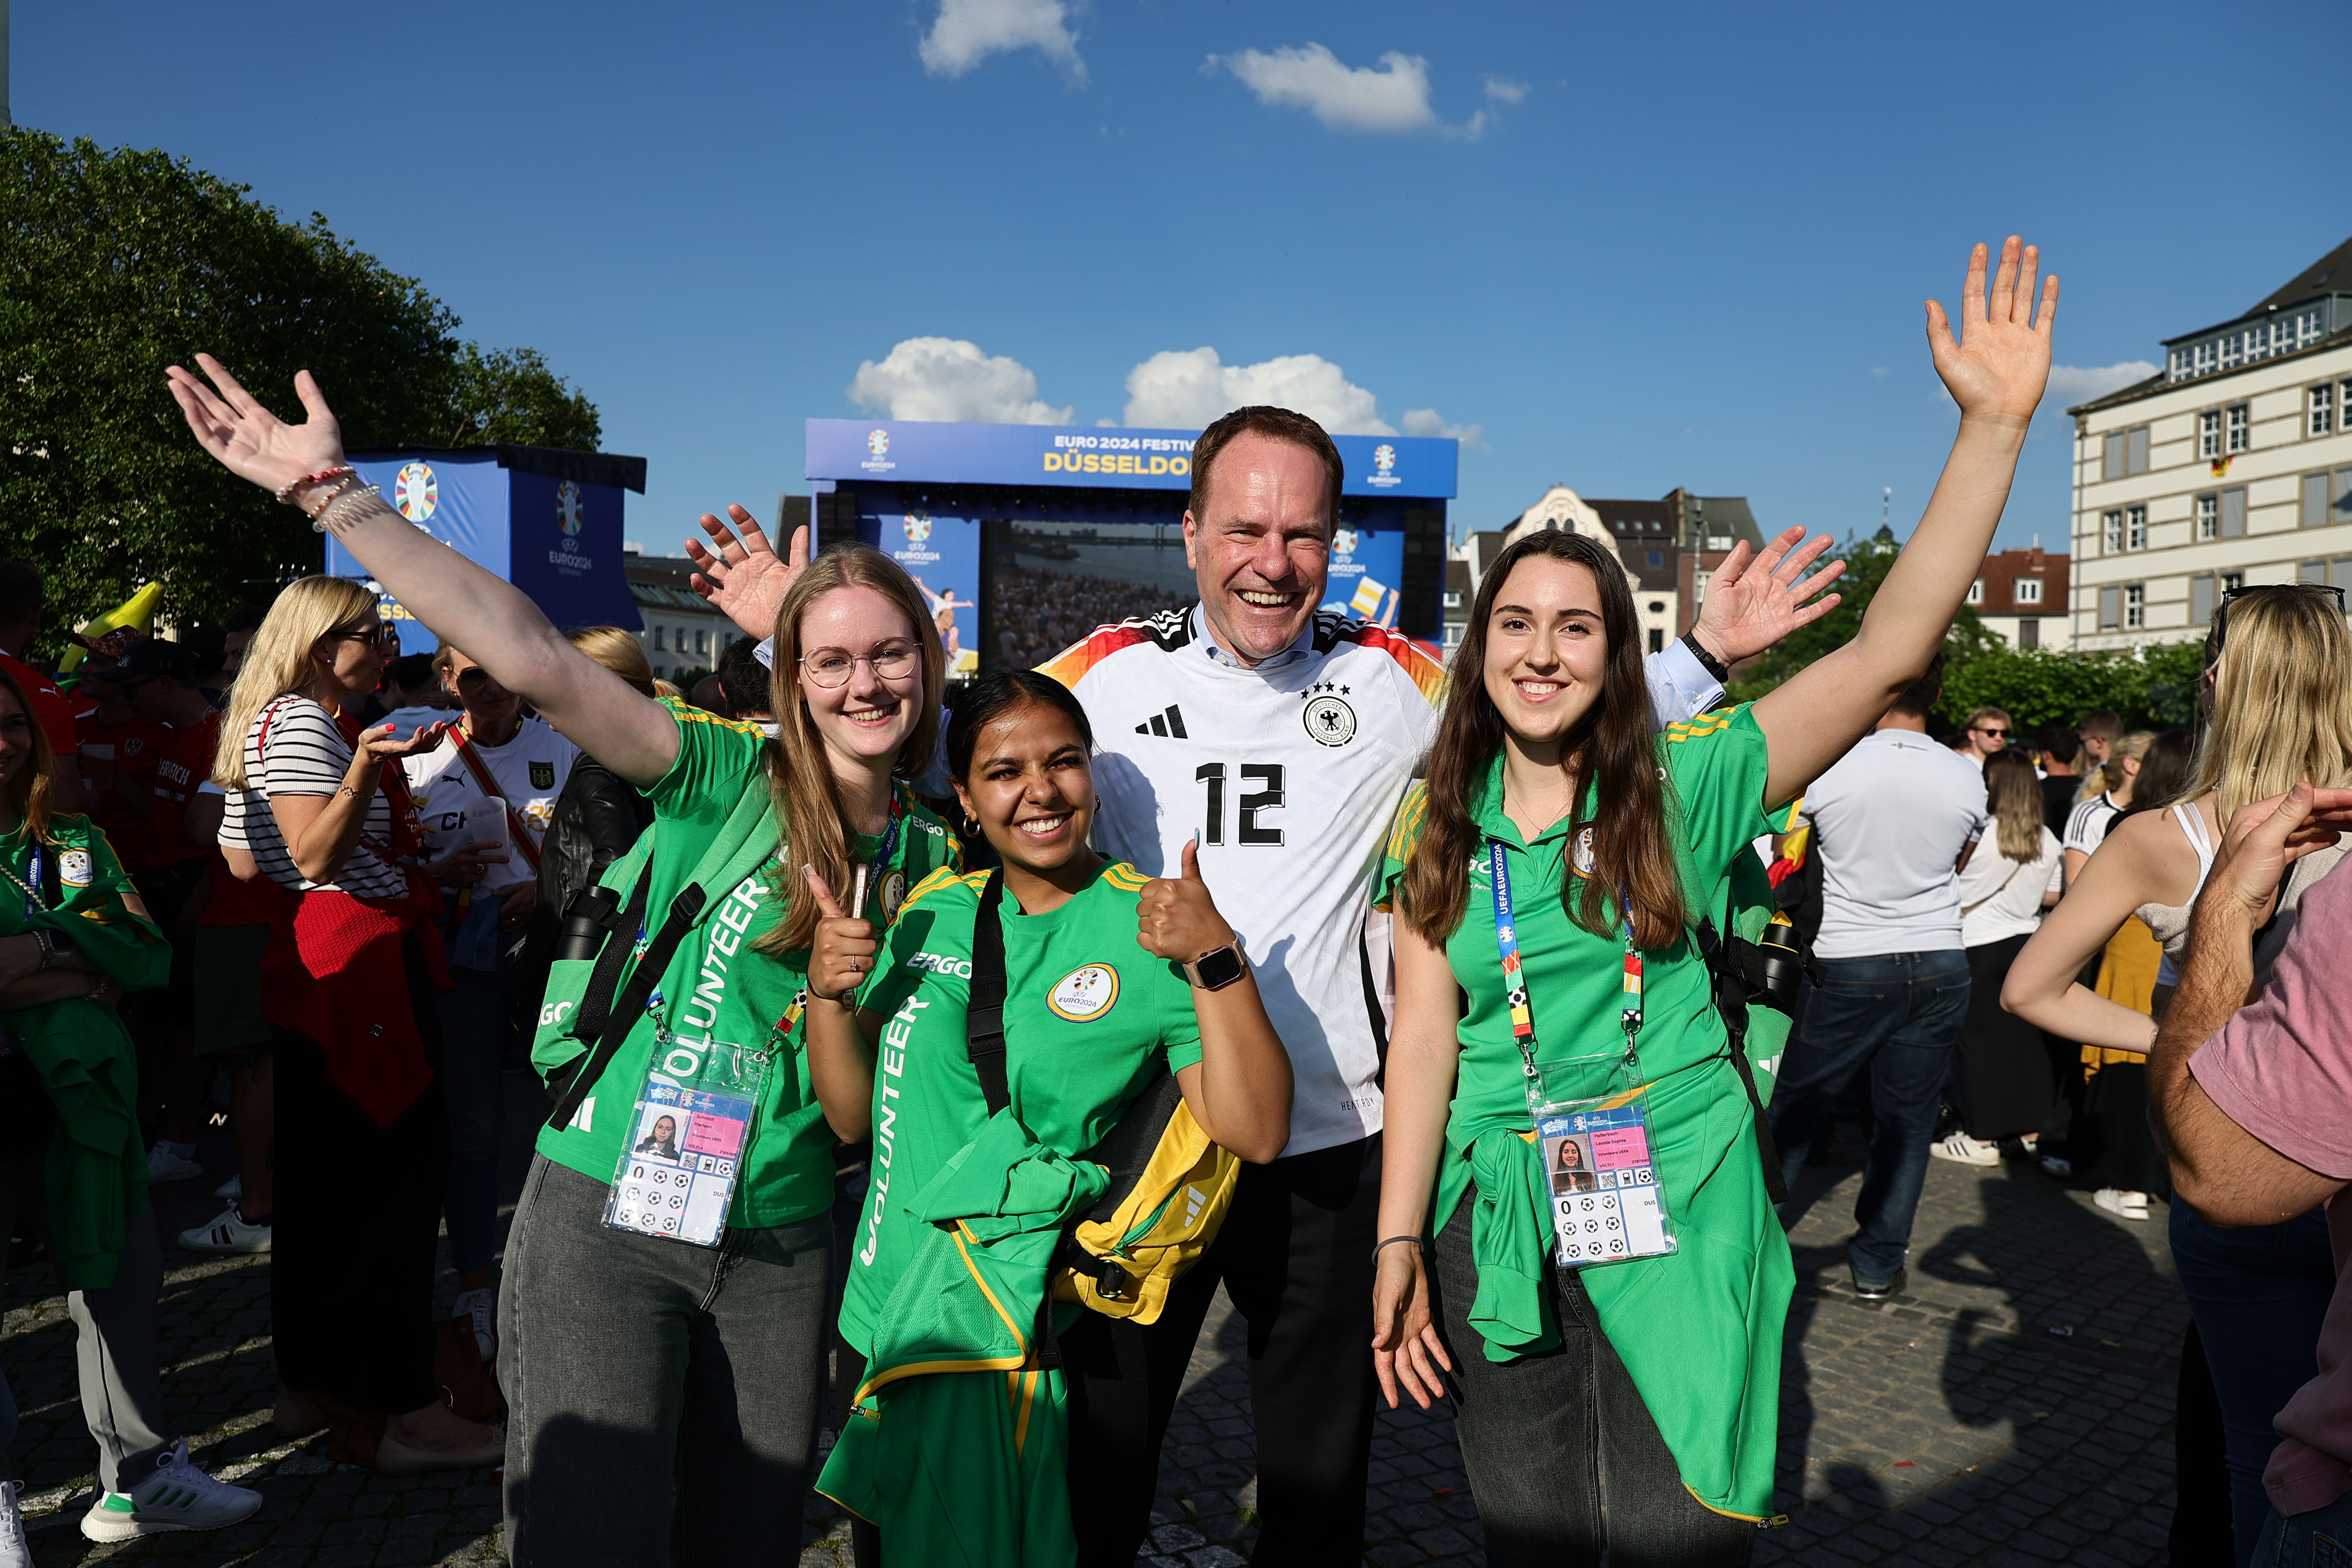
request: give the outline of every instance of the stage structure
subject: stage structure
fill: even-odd
[[[1196,431],[811,418],[806,425],[806,462],[818,545],[856,538],[887,552],[907,568],[929,595],[958,676],[1050,655],[1036,644],[1037,605],[1189,604],[1195,596],[1181,539]],[[1325,607],[1435,643],[1441,637],[1447,502],[1456,492],[1458,442],[1445,438],[1336,436],[1346,473]],[[1055,578],[1073,580],[1058,594]]]
[[[511,445],[473,448],[395,447],[349,454],[348,461],[407,521],[519,587],[561,628],[607,624],[639,631],[642,620],[623,573],[624,490],[645,492],[646,464],[644,458]],[[433,652],[438,639],[378,587],[383,616],[399,627],[403,653]],[[332,536],[327,537],[324,571],[367,580],[366,571]]]

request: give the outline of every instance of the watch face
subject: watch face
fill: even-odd
[[[1241,959],[1234,949],[1230,946],[1217,950],[1197,961],[1194,966],[1203,988],[1214,990],[1231,984],[1241,977],[1244,972]]]

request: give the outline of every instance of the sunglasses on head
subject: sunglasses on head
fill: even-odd
[[[2234,587],[2226,590],[2215,613],[2207,642],[2206,662],[2209,668],[2217,662],[2223,647],[2227,619],[2232,604],[2249,596],[2264,594],[2324,592],[2333,595],[2338,613],[2343,613],[2346,605],[2346,589],[2342,586],[2312,583],[2295,583]]]

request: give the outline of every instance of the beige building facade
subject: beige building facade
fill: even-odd
[[[2303,581],[2352,587],[2352,435],[2345,419],[2352,396],[2352,241],[2346,242],[2242,317],[2166,342],[2165,367],[2156,377],[2075,408],[2071,614],[2075,647],[2119,649],[2201,637],[2221,596],[2231,587]]]

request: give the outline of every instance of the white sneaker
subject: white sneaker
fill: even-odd
[[[0,1481],[0,1568],[32,1568],[29,1548],[24,1529],[20,1504],[21,1480]]]
[[[188,1460],[184,1440],[158,1458],[154,1471],[128,1493],[103,1492],[81,1521],[81,1533],[91,1542],[113,1542],[166,1531],[217,1530],[241,1521],[258,1510],[264,1500],[258,1492],[216,1480]]]
[[[1931,1144],[1930,1152],[1936,1158],[1973,1166],[1997,1166],[2001,1161],[1998,1143],[1976,1141],[1961,1130],[1956,1130],[1944,1139]]]
[[[244,1220],[237,1205],[233,1202],[216,1219],[207,1225],[182,1231],[178,1242],[186,1250],[213,1254],[250,1254],[268,1252],[271,1248],[271,1226],[250,1224]]]
[[[497,1341],[495,1331],[495,1298],[492,1290],[484,1289],[460,1292],[455,1301],[456,1314],[469,1318],[482,1362],[488,1363],[496,1359]]]
[[[193,1158],[181,1156],[160,1142],[149,1151],[147,1159],[148,1179],[151,1185],[168,1184],[200,1177],[204,1173],[202,1164]]]
[[[2094,1195],[2094,1201],[2100,1207],[2127,1220],[2147,1221],[2149,1217],[2147,1196],[2145,1193],[2105,1187],[2097,1190]]]
[[[234,1202],[242,1197],[242,1187],[241,1175],[233,1174],[228,1180],[215,1190],[214,1195],[218,1198]]]

